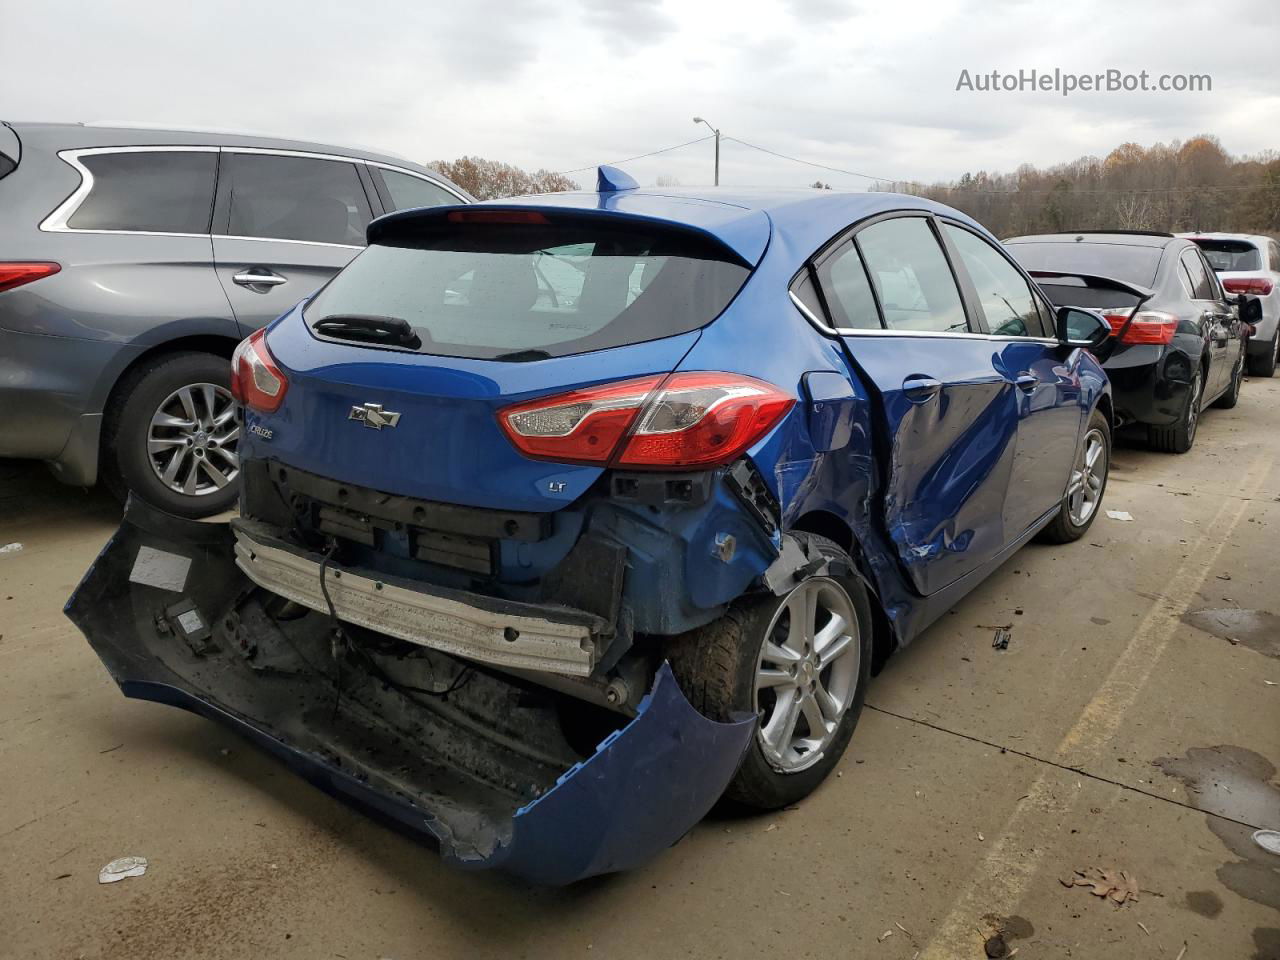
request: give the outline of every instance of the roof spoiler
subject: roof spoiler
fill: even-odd
[[[1114,278],[1098,275],[1067,271],[1028,270],[1029,275],[1039,281],[1049,281],[1056,278],[1069,278],[1082,280],[1085,286],[1094,289],[1114,290],[1131,294],[1140,298],[1143,303],[1152,298],[1155,292],[1152,288],[1141,286]]]

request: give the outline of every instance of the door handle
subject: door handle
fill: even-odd
[[[1014,381],[1017,386],[1025,392],[1033,392],[1040,383],[1040,378],[1030,373],[1017,376]]]
[[[288,282],[286,278],[271,271],[258,268],[250,268],[250,269],[237,273],[232,278],[235,283],[244,286],[252,286],[256,285],[267,286],[276,286]]]
[[[922,403],[937,395],[941,391],[942,385],[941,381],[922,375],[915,375],[907,378],[903,381],[902,390],[905,396],[911,401],[917,403]]]

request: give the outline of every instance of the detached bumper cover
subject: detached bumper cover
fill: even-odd
[[[288,661],[303,635],[298,633],[267,662],[249,662],[218,631],[222,609],[258,592],[236,567],[234,537],[226,525],[180,520],[131,500],[123,522],[68,602],[67,610],[127,696],[179,706],[231,727],[331,794],[360,805],[437,844],[445,859],[467,869],[501,868],[534,882],[557,885],[640,865],[682,837],[713,805],[734,773],[754,731],[754,717],[726,725],[706,719],[687,702],[665,663],[634,719],[601,742],[593,754],[556,772],[548,734],[506,757],[511,735],[481,742],[476,723],[455,724],[463,703],[423,710],[415,700],[412,724],[396,711],[404,704],[387,700],[386,716],[373,711],[388,694],[383,684],[344,693],[342,713],[330,720],[331,689],[324,675]],[[480,710],[485,697],[518,713],[524,701],[503,698],[503,680],[487,676],[466,688]],[[533,786],[502,774],[525,769],[542,772],[543,783]],[[255,628],[266,650],[272,634],[295,624]],[[411,728],[418,739],[405,754],[403,731]],[[245,612],[240,629],[257,622]]]

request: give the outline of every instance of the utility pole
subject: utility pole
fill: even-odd
[[[719,186],[720,162],[720,146],[721,134],[720,130],[701,117],[694,117],[692,122],[704,124],[712,131],[715,137],[714,154],[714,185]]]

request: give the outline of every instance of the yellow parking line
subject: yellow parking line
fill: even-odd
[[[1100,749],[1117,735],[1124,717],[1141,692],[1190,605],[1250,504],[1246,498],[1225,500],[1168,585],[1146,615],[1105,680],[1056,748],[1054,761],[1080,768],[1096,757]],[[920,960],[956,960],[980,955],[982,917],[988,914],[1011,915],[1039,868],[1047,849],[1034,843],[1033,823],[1046,814],[1059,815],[1069,808],[1079,794],[1078,785],[1055,784],[1050,778],[1061,779],[1056,771],[1045,771],[1027,789],[1028,796],[1021,801],[936,932],[920,955]],[[1269,457],[1260,455],[1251,463],[1238,496],[1248,498],[1259,490],[1270,471]]]

